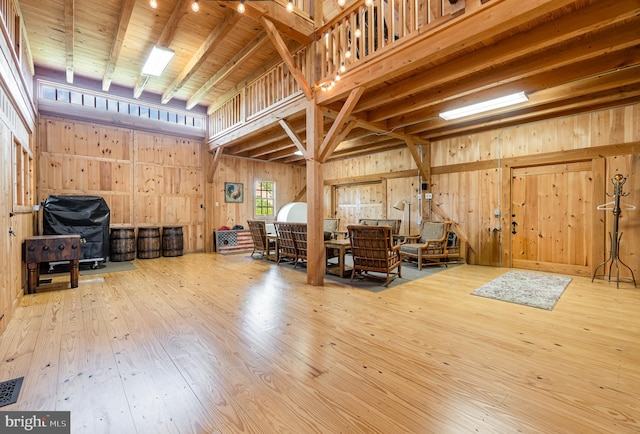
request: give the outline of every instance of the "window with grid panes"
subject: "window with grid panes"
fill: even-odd
[[[264,217],[275,216],[275,182],[259,180],[255,182],[254,188],[255,206],[255,217]]]

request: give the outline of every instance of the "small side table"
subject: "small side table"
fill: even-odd
[[[352,271],[351,267],[346,266],[345,261],[345,256],[347,252],[351,250],[351,241],[348,239],[343,239],[339,240],[329,240],[325,241],[325,249],[338,249],[338,264],[326,264],[326,273],[336,275],[343,278],[348,276],[348,273]]]
[[[39,280],[39,263],[43,262],[70,261],[70,281],[72,289],[78,287],[79,273],[79,262],[81,254],[80,244],[81,240],[80,235],[46,235],[26,238],[24,241],[24,260],[27,264],[28,278],[27,293],[32,294],[36,292],[36,288]]]
[[[266,236],[266,241],[267,245],[266,256],[267,259],[273,261],[278,262],[279,258],[279,244],[277,234],[273,234],[267,233]],[[272,243],[274,246],[274,251],[271,250]]]

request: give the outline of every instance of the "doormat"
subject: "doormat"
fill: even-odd
[[[534,307],[551,311],[572,279],[568,277],[516,271],[510,271],[470,293],[474,295]]]
[[[0,383],[0,407],[12,404],[17,402],[18,397],[22,384],[24,377],[20,377],[15,379],[10,380]]]

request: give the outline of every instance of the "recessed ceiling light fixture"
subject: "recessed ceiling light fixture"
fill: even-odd
[[[142,75],[155,76],[160,76],[174,55],[175,54],[173,50],[166,48],[154,46],[142,70]]]
[[[443,112],[438,115],[445,120],[452,120],[492,110],[509,106],[528,101],[528,98],[524,91],[520,92],[493,99],[478,103],[456,109]]]

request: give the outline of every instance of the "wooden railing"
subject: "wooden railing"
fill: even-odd
[[[306,50],[302,50],[295,54],[296,65],[313,84],[325,89],[342,73],[386,51],[393,50],[395,45],[408,42],[412,38],[425,33],[462,13],[479,8],[490,0],[459,0],[453,4],[448,0],[362,0],[347,8],[331,22],[317,31],[315,43],[315,71],[307,71]],[[209,132],[212,137],[264,113],[272,107],[301,92],[299,85],[284,64],[279,64],[261,77],[252,82],[222,105],[214,109],[210,114]]]
[[[459,10],[460,6],[451,5],[448,0],[367,0],[363,0],[347,9],[328,25],[319,30],[316,36],[316,48],[320,61],[318,83],[326,85],[342,73],[370,58],[385,48],[401,42],[409,36],[422,32],[429,26],[434,27],[451,18],[452,10]]]
[[[293,75],[284,63],[280,63],[252,82],[210,114],[209,130],[210,136],[214,136],[237,125],[244,123],[261,114],[276,104],[281,103],[294,96],[300,94],[301,90]],[[301,50],[294,54],[294,60],[297,67],[307,76],[305,57],[306,50]]]

